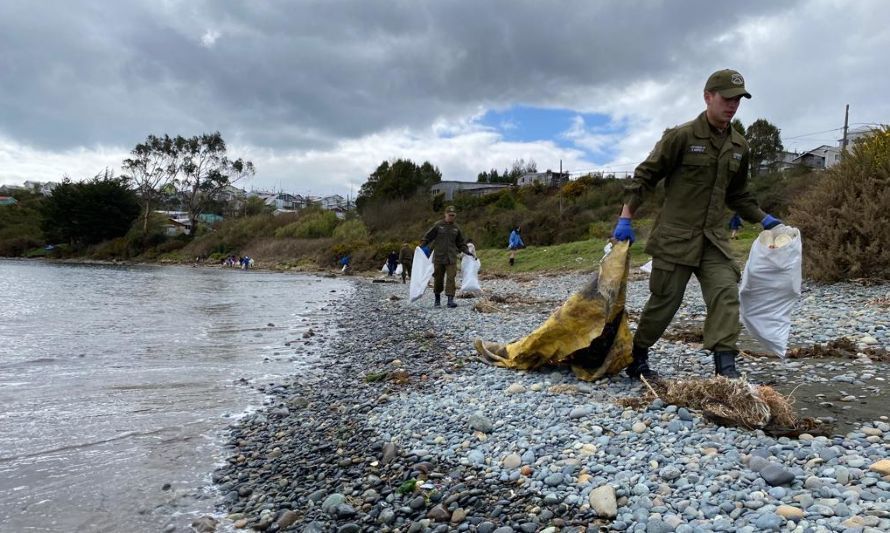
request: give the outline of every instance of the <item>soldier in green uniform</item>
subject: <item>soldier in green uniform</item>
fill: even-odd
[[[633,240],[632,215],[661,180],[665,180],[665,199],[645,248],[654,260],[650,279],[650,296],[641,315],[633,344],[633,362],[625,371],[633,378],[657,379],[658,375],[648,366],[648,350],[662,335],[681,304],[687,283],[693,274],[699,281],[708,312],[704,327],[704,348],[713,352],[716,374],[732,378],[740,377],[735,365],[737,339],[740,331],[738,286],[740,271],[732,258],[726,227],[727,209],[733,210],[746,220],[769,229],[782,222],[762,211],[747,187],[750,154],[746,139],[730,125],[743,97],[750,98],[743,77],[735,70],[720,70],[709,76],[704,89],[705,111],[691,121],[666,131],[646,160],[635,169],[634,177],[626,188],[625,203],[613,236],[618,240]]]
[[[455,280],[456,272],[457,255],[459,251],[471,255],[460,228],[454,223],[456,216],[456,210],[454,206],[448,206],[445,210],[444,220],[436,223],[421,239],[420,246],[426,248],[430,248],[433,253],[434,274],[433,272],[435,305],[438,308],[441,304],[440,296],[444,286],[445,293],[447,297],[447,307],[452,308],[457,307],[454,298],[456,290]]]
[[[412,267],[413,257],[413,253],[407,241],[405,241],[400,249],[399,258],[399,262],[402,266],[402,272],[401,276],[404,285],[406,282],[406,278],[410,275],[410,271]]]

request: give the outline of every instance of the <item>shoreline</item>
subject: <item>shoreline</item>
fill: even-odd
[[[470,339],[505,340],[527,333],[577,287],[582,274],[514,280],[492,279],[483,285],[493,292],[525,295],[527,302],[490,315],[473,312],[472,300],[458,299],[458,310],[432,309],[428,292],[419,304],[407,304],[403,284],[376,283],[356,275],[354,298],[334,304],[341,315],[336,342],[323,353],[311,376],[275,388],[273,405],[240,421],[231,431],[228,464],[213,474],[229,520],[236,529],[321,531],[581,531],[599,528],[658,531],[769,530],[790,527],[890,528],[890,478],[870,469],[890,457],[890,425],[885,419],[861,423],[845,435],[792,439],[767,437],[763,432],[716,426],[692,411],[656,402],[642,411],[617,406],[616,398],[641,395],[640,384],[619,376],[593,383],[580,382],[565,368],[520,372],[490,367],[477,360]],[[676,376],[707,374],[708,354],[681,342],[664,342],[658,367]],[[642,305],[644,282],[629,287],[629,311]],[[678,318],[701,318],[700,302],[687,303]],[[755,374],[773,362],[745,361],[746,370]],[[834,289],[840,302],[850,298],[851,287],[842,287]],[[818,308],[823,294],[805,295]],[[866,300],[872,294],[866,290],[855,297]]]

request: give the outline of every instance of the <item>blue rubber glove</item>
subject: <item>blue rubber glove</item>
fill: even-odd
[[[780,224],[783,224],[781,220],[776,218],[769,214],[768,214],[762,219],[761,223],[764,229],[769,230]]]
[[[613,232],[613,236],[616,240],[621,241],[629,240],[632,244],[635,240],[635,234],[631,224],[631,218],[624,217],[620,217],[618,222]]]
[[[429,258],[431,254],[431,251],[429,247],[425,246],[420,246],[421,250],[423,251],[427,258]]]

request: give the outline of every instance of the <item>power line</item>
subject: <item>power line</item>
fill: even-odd
[[[809,136],[822,134],[845,129],[842,125],[841,127],[823,131],[815,132],[789,137],[785,137],[784,140],[791,140]]]

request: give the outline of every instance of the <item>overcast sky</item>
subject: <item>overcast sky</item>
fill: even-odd
[[[444,1],[148,0],[144,1],[4,0],[0,4],[0,184],[90,177],[107,166],[117,171],[130,150],[150,134],[193,135],[220,130],[232,156],[253,160],[257,175],[239,186],[309,194],[354,193],[382,160],[401,158],[438,165],[445,179],[473,181],[481,170],[508,168],[515,159],[535,160],[539,170],[564,168],[573,172],[592,169],[630,171],[646,155],[665,128],[690,120],[703,109],[702,88],[709,73],[726,67],[740,70],[754,99],[743,101],[738,117],[746,124],[763,117],[780,128],[787,149],[806,150],[822,144],[836,145],[848,103],[852,125],[890,122],[890,1],[755,1],[732,4],[711,1]]]

